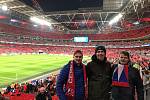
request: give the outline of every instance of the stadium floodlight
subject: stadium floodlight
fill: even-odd
[[[138,25],[139,23],[139,21],[137,21],[132,24]]]
[[[117,22],[122,18],[123,14],[121,13],[120,13],[112,19],[109,23],[109,25],[111,25]]]
[[[38,17],[30,17],[30,20],[38,24],[43,25],[51,26],[51,23],[45,20],[37,18]]]
[[[12,22],[18,22],[18,20],[14,19],[9,20]]]
[[[7,11],[8,9],[9,8],[5,5],[1,5],[3,6],[1,7],[3,11]]]
[[[132,0],[130,1],[137,2],[141,0],[139,0]]]
[[[34,25],[32,26],[37,27],[39,25]]]

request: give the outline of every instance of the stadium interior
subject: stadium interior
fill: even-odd
[[[118,52],[125,50],[131,52],[131,60],[135,63],[140,65],[139,70],[142,69],[143,73],[142,77],[145,77],[143,83],[145,87],[145,100],[150,100],[150,0],[0,0],[0,57],[1,61],[0,80],[0,89],[1,93],[0,96],[4,96],[7,100],[34,100],[35,95],[34,94],[35,84],[38,82],[44,84],[48,84],[45,82],[50,81],[50,89],[53,100],[58,100],[55,92],[57,75],[59,71],[68,60],[72,59],[72,55],[74,51],[79,49],[83,51],[85,57],[84,60],[85,65],[90,60],[96,46],[101,45],[105,46],[107,49],[107,57],[109,61],[113,64],[118,62]],[[27,91],[27,86],[31,87],[33,88]],[[11,88],[8,94],[8,88]]]

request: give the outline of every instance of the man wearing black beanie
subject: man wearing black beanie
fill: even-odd
[[[95,57],[95,60],[99,60],[102,61],[106,59],[106,50],[104,46],[97,46],[95,49],[95,55],[92,56]]]
[[[106,48],[103,46],[97,46],[95,49],[95,53],[99,50],[103,50],[106,55]]]
[[[112,73],[111,69],[111,65],[110,62],[107,61],[106,54],[106,50],[104,46],[97,46],[95,49],[95,54],[91,57],[92,61],[88,63],[86,69],[87,69],[88,85],[88,100],[110,100],[111,83]]]

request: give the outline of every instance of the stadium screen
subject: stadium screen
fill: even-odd
[[[74,37],[74,42],[88,42],[88,37]]]

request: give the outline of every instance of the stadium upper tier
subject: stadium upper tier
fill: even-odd
[[[29,30],[22,28],[9,25],[0,23],[0,32],[12,34],[22,35],[29,36],[29,37],[32,36],[37,36],[43,38],[55,39],[60,40],[71,40],[75,37],[81,37],[86,36],[88,37],[90,41],[95,40],[114,40],[118,39],[120,40],[125,39],[129,40],[127,39],[134,39],[141,38],[145,37],[150,36],[149,30],[150,32],[150,27],[146,27],[141,29],[128,31],[124,32],[115,33],[111,33],[107,34],[108,33],[102,34],[80,34],[82,33],[78,34],[69,34],[49,32],[50,33],[43,32],[39,32],[31,30]]]

